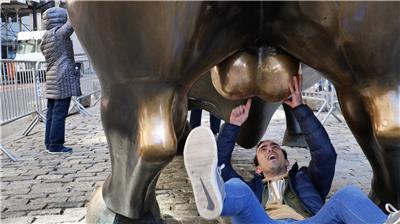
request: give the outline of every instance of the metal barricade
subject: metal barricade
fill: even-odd
[[[43,109],[43,107],[38,100],[38,91],[45,81],[44,73],[42,74],[37,74],[38,68],[38,62],[26,61],[5,60],[1,60],[0,94],[1,104],[0,125],[4,125],[19,119],[35,113],[40,114]]]
[[[5,148],[1,145],[3,144],[0,144],[0,150],[12,160],[15,161],[17,161],[16,157],[12,154]]]
[[[335,114],[335,111],[340,111],[339,103],[338,102],[335,88],[334,87],[328,80],[325,80],[325,88],[327,92],[327,96],[328,106],[329,109],[327,113],[323,119],[322,119],[321,123],[324,124],[331,114],[332,115],[336,118],[336,119],[338,122],[342,122],[340,118]]]
[[[39,120],[44,118],[41,114],[43,107],[39,99],[40,88],[43,84],[45,80],[44,74],[39,74],[38,62],[26,61],[5,60],[1,60],[0,92],[0,126],[4,125],[32,114],[36,116],[34,120],[29,125],[23,134],[26,135],[34,126]],[[0,149],[10,158],[15,161],[15,157],[10,153],[1,145]]]
[[[327,107],[328,102],[326,99],[326,93],[324,92],[318,92],[308,91],[304,91],[303,94],[303,98],[307,100],[311,100],[321,102],[322,104],[319,108],[316,114],[315,114],[317,118],[323,110]]]
[[[76,61],[82,65],[80,69],[81,73],[80,83],[82,94],[82,96],[77,97],[73,97],[71,98],[72,102],[72,107],[70,108],[70,112],[74,110],[76,108],[82,114],[87,116],[91,116],[91,115],[86,109],[82,102],[85,98],[89,98],[89,103],[92,96],[95,96],[96,99],[92,106],[96,105],[99,101],[101,96],[100,95],[100,88],[99,81],[89,61],[86,59],[83,60]]]
[[[34,118],[27,127],[22,134],[27,136],[39,121],[45,121],[44,113],[46,109],[46,101],[45,94],[46,88],[45,81],[46,83],[45,75],[47,66],[46,62],[34,61],[1,60],[0,91],[0,126],[2,126],[27,116],[34,115]],[[97,96],[94,106],[100,99],[100,84],[89,61],[85,55],[78,55],[84,59],[76,61],[82,64],[81,69],[81,88],[83,95],[79,97],[72,97],[73,104],[72,107],[77,107],[82,114],[87,115],[91,115],[80,102],[85,97]],[[15,161],[17,159],[0,144],[0,150],[11,159]]]
[[[334,87],[329,81],[325,79],[321,79],[315,86],[311,87],[303,92],[303,98],[306,100],[318,101],[318,102],[322,103],[317,112],[316,113],[317,118],[323,111],[327,111],[327,114],[322,118],[321,123],[324,124],[330,115],[333,115],[339,122],[343,122],[341,120],[335,113],[336,110],[340,111],[339,105],[337,99],[336,92]]]
[[[44,95],[46,86],[45,84],[46,80],[45,81],[45,76],[47,65],[45,62],[41,62],[37,61],[35,65],[35,79],[34,83],[35,93],[35,98],[36,106],[35,117],[22,134],[26,136],[29,134],[39,121],[45,121],[45,117],[43,113],[46,109],[46,104]]]

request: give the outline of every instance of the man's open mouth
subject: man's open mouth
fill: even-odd
[[[277,156],[273,154],[272,154],[268,156],[268,160],[278,159],[277,158]]]

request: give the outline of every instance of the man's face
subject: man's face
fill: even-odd
[[[258,168],[259,172],[261,167],[261,169],[264,174],[268,176],[279,175],[286,173],[287,169],[287,167],[289,164],[288,160],[286,160],[283,152],[280,146],[276,143],[272,141],[267,140],[267,141],[262,142],[257,149],[256,154],[258,162],[259,162]]]

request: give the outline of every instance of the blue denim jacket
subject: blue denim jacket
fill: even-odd
[[[306,209],[312,214],[317,213],[324,204],[326,197],[330,190],[335,171],[335,165],[337,156],[334,148],[323,126],[315,116],[308,106],[302,104],[293,109],[295,117],[299,123],[308,145],[311,155],[311,160],[308,166],[299,168],[296,162],[289,171],[289,180],[292,188],[300,199]],[[218,165],[226,164],[221,174],[225,182],[232,178],[238,178],[243,179],[233,168],[231,162],[231,158],[240,127],[232,124],[226,123],[222,129],[217,139],[218,155]],[[262,176],[255,173],[254,177],[251,181],[247,183],[253,191],[261,203],[263,188]]]

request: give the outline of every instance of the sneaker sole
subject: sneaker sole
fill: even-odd
[[[52,152],[48,150],[46,150],[48,154],[70,154],[74,151],[64,152]]]
[[[218,218],[222,212],[223,202],[222,196],[217,181],[217,162],[218,158],[217,153],[217,148],[214,135],[208,128],[202,127],[197,127],[188,135],[184,149],[184,161],[186,170],[192,185],[195,202],[200,216],[208,220]]]

